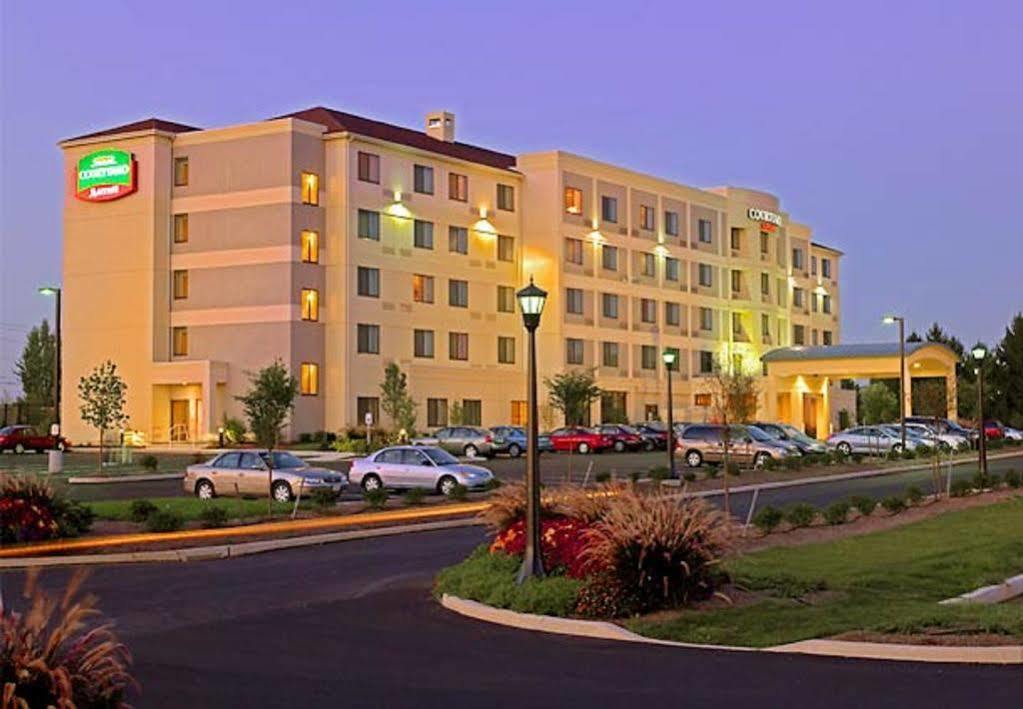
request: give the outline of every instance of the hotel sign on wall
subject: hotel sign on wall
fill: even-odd
[[[131,152],[117,149],[104,149],[84,155],[77,163],[76,190],[76,197],[84,201],[95,202],[114,200],[129,195],[137,190],[137,164]]]
[[[782,225],[782,219],[779,214],[763,209],[750,207],[748,210],[748,217],[752,220],[760,222],[764,231],[773,231]]]

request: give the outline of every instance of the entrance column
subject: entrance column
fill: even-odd
[[[953,370],[952,374],[945,376],[946,400],[947,417],[954,421],[958,421],[958,414],[957,399],[958,395],[957,388],[957,378]]]
[[[212,437],[219,419],[219,413],[216,407],[216,387],[213,377],[212,369],[208,364],[203,375],[201,385],[201,393],[203,404],[203,414],[197,430],[197,437],[201,441],[208,440]]]
[[[903,399],[905,403],[905,416],[908,417],[913,415],[912,406],[912,379],[908,366],[903,383]]]

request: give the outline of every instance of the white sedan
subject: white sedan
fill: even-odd
[[[493,479],[492,471],[480,466],[462,463],[449,453],[437,447],[425,446],[395,446],[382,449],[364,458],[353,461],[349,474],[350,483],[361,485],[364,490],[425,488],[450,496],[459,484],[468,489],[486,488]]]

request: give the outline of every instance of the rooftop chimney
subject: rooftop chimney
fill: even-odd
[[[430,137],[447,142],[454,142],[455,138],[455,115],[446,111],[437,111],[426,114],[426,132]]]

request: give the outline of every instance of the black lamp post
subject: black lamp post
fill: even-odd
[[[986,436],[984,406],[984,363],[987,353],[986,348],[981,344],[972,349],[971,354],[977,363],[978,385],[978,413],[979,423],[978,427],[979,437],[978,443],[979,459],[979,468],[982,475],[986,476],[988,471],[987,459]]]
[[[662,356],[666,368],[667,386],[667,446],[669,474],[673,480],[676,476],[674,449],[673,408],[672,379],[672,374],[678,355],[674,349],[666,349]]]
[[[886,315],[882,321],[886,324],[892,324],[897,322],[899,326],[899,343],[900,365],[899,392],[900,425],[901,433],[901,452],[906,452],[906,417],[904,384],[906,367],[905,356],[905,340],[904,329],[905,321],[904,317],[891,315]]]
[[[540,505],[540,478],[538,448],[537,443],[538,435],[537,376],[535,334],[546,302],[547,292],[536,286],[531,276],[529,285],[518,291],[516,295],[528,335],[528,362],[527,397],[528,419],[527,425],[526,518],[526,540],[523,562],[516,581],[520,584],[530,577],[545,577],[542,556]]]
[[[61,394],[62,358],[61,353],[62,347],[61,314],[62,310],[61,303],[62,290],[58,287],[47,286],[39,288],[39,293],[48,296],[55,296],[55,334],[54,391],[54,420],[58,427],[58,435],[61,422]]]

